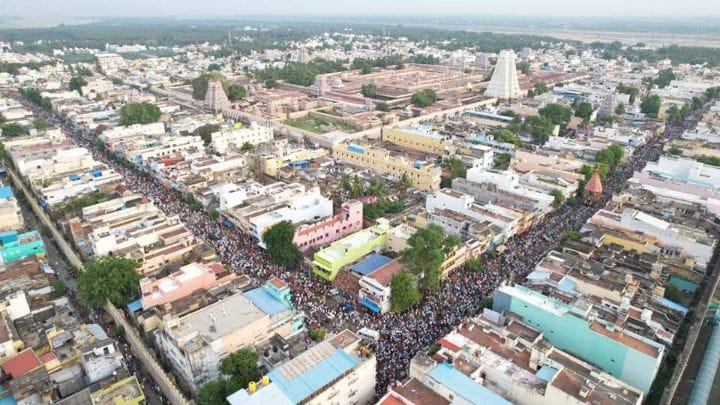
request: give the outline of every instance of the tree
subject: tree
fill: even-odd
[[[639,89],[635,87],[631,86],[627,86],[620,83],[617,87],[617,91],[620,93],[629,95],[629,102],[631,105],[635,103],[635,99],[639,94]]]
[[[375,107],[378,111],[387,112],[390,110],[390,107],[388,103],[384,102],[380,102],[376,104]]]
[[[206,124],[200,127],[195,130],[195,134],[201,137],[205,146],[208,146],[211,142],[211,134],[220,131],[220,126],[216,124]]]
[[[620,145],[614,144],[609,145],[601,150],[596,154],[596,162],[605,164],[613,168],[620,164],[623,160],[625,151]]]
[[[592,104],[588,102],[581,102],[578,106],[575,111],[575,116],[581,118],[585,123],[589,122],[593,112]]]
[[[218,219],[220,214],[218,210],[217,209],[213,209],[209,212],[209,217],[210,215],[211,219],[216,220]]]
[[[211,72],[202,75],[192,80],[191,82],[193,98],[197,100],[203,100],[206,94],[208,86],[208,82],[211,80],[220,80],[223,85],[223,87],[227,92],[227,81],[224,75],[218,72]]]
[[[12,123],[7,123],[1,126],[0,129],[4,137],[13,137],[28,134],[28,130],[24,127],[17,123],[11,122]]]
[[[565,198],[564,194],[558,189],[553,189],[550,193],[550,195],[554,198],[553,202],[553,206],[558,207],[564,202]]]
[[[640,107],[641,108],[641,112],[651,117],[657,117],[659,111],[662,103],[661,97],[657,95],[653,95],[651,96],[647,96],[642,99]]]
[[[140,266],[135,260],[125,258],[108,256],[100,258],[85,264],[85,269],[80,274],[78,281],[78,290],[83,301],[91,307],[98,308],[105,304],[107,300],[120,307],[126,305],[137,295],[140,277],[137,270]]]
[[[478,257],[472,257],[466,262],[465,267],[468,270],[472,272],[478,272],[482,270],[482,262],[480,258]]]
[[[659,72],[658,77],[654,80],[654,84],[658,86],[661,89],[667,87],[671,82],[671,81],[676,79],[676,77],[672,69],[673,68],[667,68]]]
[[[626,111],[623,103],[619,103],[616,107],[614,111],[615,114],[619,116],[620,116],[624,115]]]
[[[246,90],[244,86],[237,84],[231,84],[227,86],[227,96],[230,101],[237,101],[243,99],[246,95]]]
[[[66,285],[63,280],[59,279],[55,279],[52,283],[53,290],[52,297],[55,298],[59,298],[64,296],[66,292]]]
[[[542,144],[546,142],[553,133],[554,127],[553,122],[549,119],[543,116],[539,116],[535,115],[526,117],[524,125],[525,130],[530,133],[537,144]]]
[[[263,235],[263,240],[266,246],[266,250],[272,262],[278,265],[289,267],[296,265],[301,260],[302,256],[298,249],[293,242],[295,233],[295,229],[290,221],[282,221],[271,226]]]
[[[546,83],[542,82],[539,83],[534,86],[534,91],[535,95],[540,95],[547,92],[549,90]]]
[[[363,84],[361,87],[361,93],[362,93],[364,97],[369,97],[371,98],[376,96],[378,88],[376,84],[372,83],[368,84]]]
[[[373,196],[379,199],[384,198],[387,194],[384,180],[380,178],[374,177],[370,180],[370,184],[364,194]]]
[[[403,263],[407,269],[419,277],[422,289],[426,291],[430,290],[435,292],[439,287],[439,276],[438,271],[440,266],[443,262],[447,253],[460,242],[457,238],[447,237],[440,226],[433,224],[427,228],[420,229],[411,236],[408,241],[408,247],[401,254]]]
[[[516,69],[524,75],[528,75],[530,71],[530,63],[525,61],[521,61],[516,64]]]
[[[544,107],[538,110],[539,115],[548,119],[555,125],[567,125],[572,117],[572,111],[568,108],[556,103],[549,103]],[[591,111],[592,109],[591,105],[590,107]]]
[[[5,116],[1,113],[0,114],[0,125],[4,124],[7,121]]]
[[[427,89],[419,91],[413,94],[411,98],[411,103],[416,106],[421,107],[426,107],[435,103],[438,99],[437,95],[435,91],[431,89]]]
[[[412,182],[410,178],[407,173],[403,173],[398,184],[398,187],[401,194],[406,194],[407,190],[412,187]]]
[[[253,149],[253,145],[251,143],[247,142],[246,142],[240,147],[241,151],[246,152],[250,151]]]
[[[71,78],[69,82],[69,89],[72,91],[76,91],[80,93],[83,86],[87,85],[87,82],[83,76],[76,76],[72,78]]]
[[[38,118],[33,119],[32,124],[33,122],[33,127],[37,129],[39,131],[41,131],[48,128],[52,126],[48,121],[41,117],[36,117]]]
[[[246,348],[242,348],[231,354],[222,360],[220,366],[220,371],[225,375],[230,376],[230,379],[241,386],[247,386],[249,382],[259,381],[261,374],[258,366],[259,356],[255,351]]]
[[[198,405],[227,405],[227,397],[242,388],[244,387],[231,380],[218,380],[216,381],[212,381],[202,386],[198,392],[197,399]]]
[[[120,125],[127,126],[135,124],[147,124],[157,122],[161,116],[161,111],[156,105],[148,102],[132,102],[134,103],[129,103],[123,106],[120,113]]]
[[[221,65],[217,63],[210,63],[208,67],[208,71],[213,72],[213,71],[217,71],[221,70]]]
[[[421,296],[416,286],[416,280],[414,275],[407,271],[402,271],[397,273],[393,274],[391,281],[391,303],[393,311],[400,313],[405,311],[420,301]]]

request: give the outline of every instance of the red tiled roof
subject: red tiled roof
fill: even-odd
[[[14,378],[17,378],[24,375],[42,365],[42,363],[38,357],[32,349],[26,349],[8,360],[2,365],[3,370]]]
[[[598,169],[595,169],[591,177],[585,187],[588,192],[594,192],[592,193],[602,194],[603,188],[601,180]]]
[[[52,361],[57,359],[57,358],[53,352],[48,352],[40,356],[40,361],[41,359],[42,363],[48,363]]]

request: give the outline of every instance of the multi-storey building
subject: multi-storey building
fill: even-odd
[[[363,221],[363,203],[356,200],[347,201],[342,204],[338,213],[331,217],[300,225],[296,230],[293,242],[302,252],[314,247],[327,245],[350,234],[354,233],[362,229]]]
[[[372,146],[364,146],[352,143],[345,143],[339,145],[334,151],[334,157],[339,160],[354,165],[372,169],[377,172],[400,178],[405,174],[414,187],[426,191],[433,191],[440,189],[441,170],[436,160],[426,161],[416,161],[412,162],[405,156],[392,154],[389,150]]]

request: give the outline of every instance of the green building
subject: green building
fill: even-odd
[[[555,346],[599,367],[599,368],[626,383],[638,388],[647,394],[662,362],[665,346],[625,329],[618,325],[602,320],[595,316],[593,305],[583,300],[579,300],[572,305],[519,285],[514,286],[502,286],[495,291],[493,302],[493,309],[498,312],[513,313],[520,316],[526,324],[542,331],[545,338]]]
[[[389,221],[384,218],[379,218],[374,226],[368,228],[357,232],[334,242],[326,248],[321,250],[314,255],[313,266],[312,271],[320,277],[328,281],[333,281],[340,270],[345,266],[353,263],[368,254],[384,249],[387,244],[387,234],[390,228]]]
[[[24,258],[30,256],[45,254],[44,245],[41,235],[36,230],[22,234],[12,235],[12,237],[4,239],[0,248],[0,258],[2,263],[10,263]]]

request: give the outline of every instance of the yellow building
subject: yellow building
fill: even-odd
[[[144,403],[145,398],[136,376],[131,376],[106,387],[100,390],[91,393],[92,405],[139,405]]]
[[[388,142],[407,148],[433,154],[442,155],[444,152],[444,137],[438,134],[428,126],[403,129],[391,128],[382,128],[381,132],[383,141]]]
[[[275,177],[280,169],[287,166],[291,163],[296,162],[307,161],[325,156],[328,154],[327,150],[322,148],[314,149],[299,148],[288,152],[282,155],[266,155],[261,158],[261,166],[264,173],[269,176]]]
[[[348,143],[342,143],[334,151],[334,156],[337,160],[358,166],[372,169],[377,172],[394,176],[400,178],[405,174],[415,188],[426,191],[434,191],[440,189],[441,175],[441,167],[434,161],[418,161],[412,162],[403,156],[391,154],[388,150],[378,147]]]

